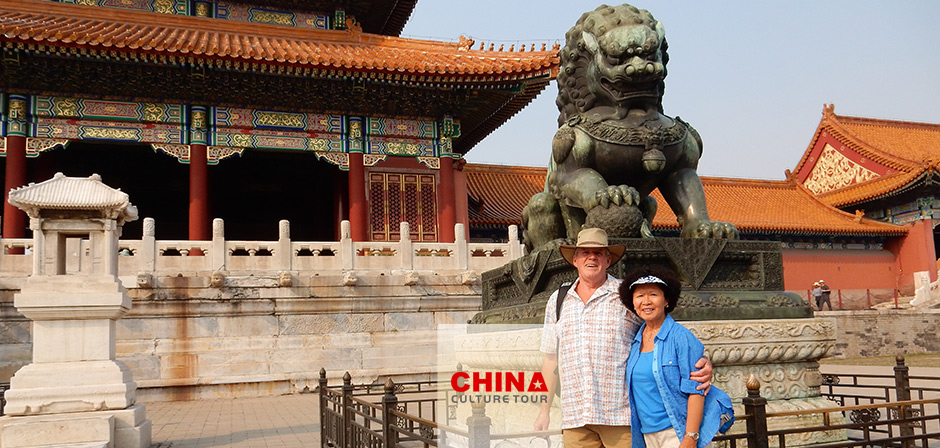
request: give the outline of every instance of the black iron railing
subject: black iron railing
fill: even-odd
[[[858,405],[912,399],[921,400],[940,397],[940,377],[910,375],[903,356],[899,355],[896,359],[894,374],[844,374],[822,373],[822,395],[842,405]]]

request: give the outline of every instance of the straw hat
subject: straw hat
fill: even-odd
[[[613,265],[619,261],[627,248],[623,245],[609,245],[606,231],[600,228],[586,228],[579,232],[576,245],[560,245],[559,250],[563,257],[569,264],[573,264],[573,258],[577,248],[595,248],[602,247],[607,248],[611,256],[611,260],[610,264]]]

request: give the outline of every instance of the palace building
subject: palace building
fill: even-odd
[[[211,218],[227,218],[229,236],[242,239],[274,238],[277,219],[291,220],[298,240],[338,240],[341,220],[349,220],[354,241],[397,241],[400,221],[409,221],[412,241],[454,242],[454,224],[467,221],[466,184],[460,169],[467,151],[525,106],[553,80],[558,70],[557,48],[532,45],[506,48],[463,38],[454,43],[398,38],[416,1],[182,0],[0,0],[0,93],[5,190],[51,178],[57,171],[73,177],[100,173],[105,183],[128,192],[144,215],[158,220],[160,238],[209,240]],[[4,201],[3,238],[22,238],[29,234],[24,214]],[[128,225],[124,237],[140,237],[140,223]]]
[[[399,38],[417,0],[0,0],[0,152],[5,193],[33,182],[99,174],[103,183],[126,192],[143,219],[125,224],[117,253],[107,255],[134,307],[112,330],[117,360],[129,366],[143,401],[300,393],[318,388],[321,369],[333,382],[347,371],[357,384],[387,377],[397,382],[425,379],[440,366],[436,326],[469,321],[481,308],[480,274],[525,255],[517,234],[523,207],[544,186],[545,168],[466,164],[463,156],[550,85],[559,71],[558,48],[537,44],[505,47],[460,37],[456,43]],[[913,273],[936,280],[935,219],[940,219],[935,183],[940,164],[940,126],[838,116],[828,107],[808,149],[785,181],[703,177],[711,218],[737,224],[743,238],[778,241],[782,247],[785,289],[804,293],[816,279],[826,278],[837,306],[845,289],[849,309],[865,308],[865,296],[913,290]],[[14,297],[42,262],[23,213],[4,198],[0,247],[0,391],[19,368],[32,362],[32,322],[17,309]],[[88,231],[63,230],[52,263],[63,276],[93,273],[103,257],[89,248]],[[652,226],[660,236],[678,235],[676,218],[663,204]]]
[[[295,240],[339,241],[341,220],[349,220],[353,241],[400,241],[400,222],[407,221],[412,242],[455,242],[454,224],[464,222],[473,241],[506,240],[506,226],[520,223],[520,212],[530,196],[543,188],[545,169],[464,164],[464,154],[543,91],[558,74],[558,49],[532,45],[507,48],[463,38],[451,43],[397,37],[415,6],[415,1],[179,0],[0,0],[0,108],[5,191],[50,178],[58,171],[74,177],[99,173],[106,183],[129,193],[144,216],[157,219],[159,239],[209,240],[211,218],[225,218],[230,239],[274,240],[276,220],[290,220]],[[788,289],[801,290],[820,276],[865,288],[910,289],[914,272],[926,272],[936,281],[937,238],[933,229],[940,213],[936,183],[940,169],[940,125],[839,116],[828,106],[805,154],[783,181],[704,178],[712,218],[737,224],[745,239],[772,239],[783,244]],[[5,202],[2,222],[3,238],[23,238],[29,234],[24,214]],[[660,235],[676,235],[678,226],[668,207],[662,207],[653,225]],[[140,238],[140,222],[127,225],[125,238]]]
[[[904,241],[905,251],[911,258],[909,265],[921,267],[929,273],[932,282],[937,280],[937,260],[940,253],[940,239],[936,236],[940,219],[940,125],[835,115],[834,106],[830,105],[823,109],[823,116],[805,153],[788,177],[808,189],[823,203],[866,218],[901,225],[908,229],[908,236]],[[901,267],[898,271],[903,276],[909,276],[913,270]]]

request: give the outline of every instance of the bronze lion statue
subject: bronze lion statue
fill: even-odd
[[[733,224],[711,221],[707,212],[704,191],[696,170],[702,151],[701,138],[693,128],[678,117],[672,118],[663,114],[662,101],[668,56],[664,28],[648,11],[624,4],[615,7],[604,5],[584,14],[566,34],[566,45],[560,50],[561,67],[557,79],[559,91],[556,103],[560,112],[544,190],[532,197],[523,212],[524,239],[530,251],[560,238],[575,239],[583,225],[605,228],[611,237],[653,237],[649,227],[658,206],[650,194],[657,187],[678,218],[681,237],[702,238],[737,238],[738,232]]]

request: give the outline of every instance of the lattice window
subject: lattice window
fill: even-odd
[[[417,176],[410,176],[412,181],[404,185],[404,218],[410,225],[410,239],[414,241],[421,241],[420,236],[420,228],[418,224],[420,221]]]
[[[370,172],[369,177],[371,241],[395,241],[400,239],[400,222],[405,221],[409,222],[411,239],[415,241],[432,242],[437,241],[436,184],[434,174],[409,174]]]
[[[388,239],[392,241],[400,239],[400,228],[399,224],[404,218],[402,211],[402,194],[394,194],[394,192],[400,192],[402,188],[402,175],[398,174],[388,174],[387,177],[388,202],[387,206],[388,226]]]
[[[429,175],[421,176],[419,180],[420,200],[418,204],[421,226],[421,235],[419,241],[437,241],[436,222],[436,195],[434,177]],[[426,229],[432,229],[429,233]]]
[[[370,216],[372,240],[379,241],[383,241],[387,240],[386,234],[387,230],[387,213],[385,209],[386,200],[385,187],[385,176],[380,173],[370,173],[369,179],[370,207]]]

